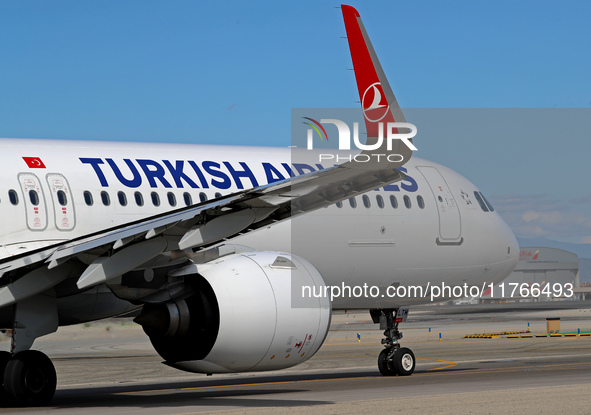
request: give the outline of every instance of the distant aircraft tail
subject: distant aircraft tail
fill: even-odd
[[[367,129],[368,141],[379,136],[379,123],[383,123],[382,126],[386,126],[388,122],[407,122],[394,95],[367,34],[359,14],[355,8],[347,5],[341,5],[343,15],[359,93],[363,112]],[[400,153],[406,152],[409,158],[412,152],[403,143],[399,149]]]

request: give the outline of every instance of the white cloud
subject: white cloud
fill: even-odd
[[[529,223],[529,222],[536,221],[543,224],[548,225],[552,225],[560,223],[563,219],[563,215],[562,212],[555,211],[545,212],[530,211],[525,212],[522,216],[523,220]]]
[[[583,203],[574,203],[570,201],[552,197],[545,194],[532,195],[522,194],[510,194],[508,195],[495,195],[492,199],[497,210],[513,230],[516,235],[523,237],[545,236],[551,239],[560,240],[579,241],[591,244],[591,209]]]
[[[526,211],[522,216],[523,220],[527,221],[525,222],[530,222],[539,218],[540,214],[534,211]]]

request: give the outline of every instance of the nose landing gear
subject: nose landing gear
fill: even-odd
[[[408,309],[399,308],[401,309],[373,309],[369,311],[375,324],[380,322],[380,329],[385,329],[384,334],[385,338],[381,342],[386,348],[380,352],[378,359],[378,368],[381,374],[385,376],[395,376],[393,375],[406,376],[411,375],[414,371],[416,364],[416,360],[412,351],[408,348],[400,346],[399,341],[403,336],[398,329],[398,324],[403,321],[408,313]]]

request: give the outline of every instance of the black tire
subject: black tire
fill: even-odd
[[[388,361],[387,357],[389,353],[389,349],[385,349],[380,352],[378,359],[378,368],[380,372],[383,376],[395,376],[397,373],[394,366],[393,361]]]
[[[414,372],[416,364],[416,360],[414,354],[410,349],[404,347],[398,349],[395,353],[393,357],[393,362],[394,368],[397,374],[401,376],[409,376]]]
[[[17,406],[43,406],[50,402],[55,393],[57,383],[57,379],[55,369],[51,361],[46,355],[41,352],[33,350],[18,352],[9,361],[6,367],[4,375],[4,390]]]
[[[4,377],[5,369],[8,363],[11,358],[11,354],[6,351],[0,351],[0,407],[5,406],[9,403],[8,397],[4,390],[4,386],[3,381]]]

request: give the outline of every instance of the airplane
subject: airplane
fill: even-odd
[[[378,357],[378,368],[384,376],[413,374],[416,360],[411,350],[400,345],[399,323],[403,321],[410,305],[433,301],[427,294],[429,285],[485,285],[503,280],[517,264],[519,249],[513,233],[474,184],[447,167],[413,156],[409,143],[401,139],[377,140],[384,123],[406,123],[358,13],[352,6],[341,5],[368,135],[367,143],[375,146],[361,151],[371,162],[310,162],[316,153],[305,149],[13,139],[1,139],[0,242],[0,327],[11,331],[10,351],[0,351],[1,402],[6,405],[46,406],[55,394],[57,377],[52,361],[42,352],[31,349],[35,339],[56,331],[58,327],[101,319],[133,311],[164,363],[181,370],[205,374],[273,370],[291,367],[312,357],[327,336],[332,310],[366,308],[384,331],[383,350]],[[379,294],[356,295],[362,283],[376,288]],[[400,295],[412,285],[421,295]],[[377,152],[398,157],[376,160]],[[334,286],[344,291],[331,299]],[[437,302],[451,296],[443,293]]]

